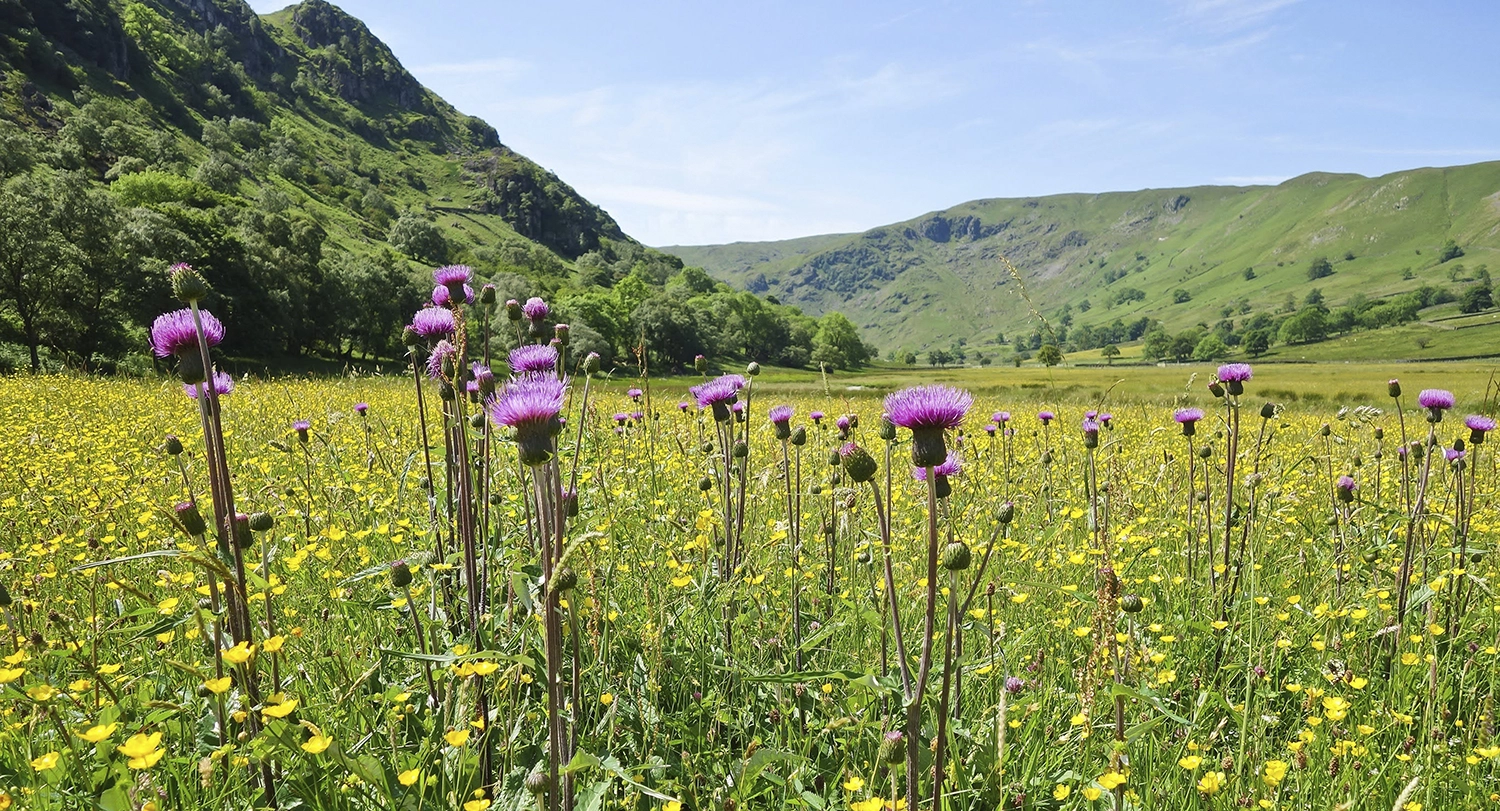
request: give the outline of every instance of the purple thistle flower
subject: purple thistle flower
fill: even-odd
[[[1111,423],[1113,419],[1113,414],[1106,412],[1099,415],[1098,420],[1107,428],[1112,428]]]
[[[821,421],[825,415],[823,411],[815,410],[809,413],[810,418],[817,424],[821,425]]]
[[[1055,412],[1044,410],[1043,411],[1039,411],[1037,415],[1038,419],[1042,421],[1044,425],[1049,424],[1051,420],[1056,418]]]
[[[544,300],[539,297],[530,297],[521,308],[523,313],[527,319],[533,322],[538,322],[546,319],[550,312],[550,308]]]
[[[972,403],[972,396],[965,391],[942,385],[926,385],[907,388],[888,395],[884,401],[884,410],[892,424],[911,430],[944,430],[958,428]]]
[[[1224,383],[1235,382],[1244,382],[1252,379],[1253,375],[1252,367],[1245,363],[1232,363],[1222,365],[1218,368],[1216,376],[1219,381]]]
[[[444,339],[452,335],[456,329],[456,322],[451,311],[441,308],[425,308],[416,312],[410,325],[411,329],[426,340],[431,341]]]
[[[884,401],[884,410],[892,424],[912,430],[913,436],[912,453],[913,465],[920,467],[933,467],[943,464],[947,456],[943,431],[958,428],[974,400],[968,392],[942,385],[927,385],[907,388],[888,395]]]
[[[549,377],[533,377],[508,383],[492,402],[490,408],[490,417],[498,425],[514,429],[521,461],[530,466],[540,465],[552,457],[551,439],[562,427],[560,416],[567,387],[565,381]]]
[[[1004,689],[1007,694],[1014,695],[1019,694],[1027,686],[1025,680],[1015,676],[1008,676],[1004,682]]]
[[[1477,445],[1484,443],[1486,433],[1496,428],[1496,420],[1486,416],[1476,414],[1468,416],[1465,420],[1465,424],[1471,431],[1470,443]]]
[[[458,355],[457,347],[444,338],[434,347],[427,361],[427,371],[430,378],[435,379],[441,379],[444,375],[444,366]]]
[[[359,402],[354,405],[354,410],[363,417],[367,414],[369,407],[367,403],[363,402]]]
[[[311,426],[310,421],[304,419],[293,421],[292,428],[293,430],[299,432],[309,431]]]
[[[1174,419],[1180,424],[1182,435],[1186,437],[1194,436],[1196,432],[1196,423],[1204,418],[1204,412],[1197,408],[1176,409]]]
[[[1095,420],[1098,416],[1098,410],[1089,410],[1085,412],[1084,416],[1086,420]]]
[[[995,415],[998,419],[996,421],[1000,423],[1008,423],[1012,417],[1011,413],[1007,411],[1002,411]]]
[[[217,394],[223,396],[231,394],[235,388],[232,376],[222,371],[216,371],[213,376],[213,383]],[[193,384],[183,384],[184,391],[189,398],[197,399],[199,395],[198,385]]]
[[[1337,478],[1335,486],[1340,490],[1347,491],[1353,491],[1357,486],[1355,480],[1346,474]]]
[[[850,429],[851,421],[847,415],[840,415],[835,421],[835,426],[842,432],[846,432]]]
[[[452,299],[452,294],[449,288],[441,285],[434,287],[431,299],[433,304],[439,307],[448,307]],[[463,289],[465,298],[465,303],[470,304],[474,303],[475,294],[472,288],[468,285],[463,285]]]
[[[480,385],[478,381],[474,379],[471,379],[465,382],[465,391],[472,396],[477,396],[480,392]]]
[[[191,308],[185,308],[160,315],[154,321],[150,331],[150,344],[157,357],[181,356],[198,351],[197,335]],[[205,340],[210,348],[222,343],[225,333],[222,323],[207,310],[199,309]]]
[[[460,265],[449,265],[434,269],[433,278],[435,284],[451,288],[460,285],[466,285],[472,278],[472,271],[468,266]]]
[[[638,410],[631,413],[630,418],[638,424],[642,422],[644,418],[644,413]]]
[[[690,407],[690,403],[683,401],[678,401],[677,406],[681,412],[685,413],[688,409]]]
[[[1452,392],[1440,389],[1426,389],[1419,392],[1418,401],[1419,406],[1429,409],[1450,409],[1454,407],[1456,400]]]
[[[471,365],[471,375],[475,390],[483,394],[490,394],[495,390],[496,384],[495,376],[492,369],[478,361],[473,361]]]
[[[613,414],[612,419],[619,425],[623,425],[629,418],[629,414],[622,412],[617,412]]]
[[[626,395],[633,400],[639,400],[643,393],[640,388],[632,387],[627,390]]]
[[[741,401],[737,401],[730,406],[731,411],[736,415],[742,415],[744,410],[744,403]]]
[[[781,405],[771,408],[768,415],[772,423],[784,424],[788,423],[794,414],[794,408],[789,405]]]
[[[508,355],[508,361],[512,374],[518,376],[554,374],[559,357],[558,350],[550,344],[539,345],[524,345],[510,351]]]
[[[996,423],[990,423],[983,426],[983,430],[992,437],[993,437],[997,429]]]
[[[1082,421],[1081,426],[1084,436],[1084,443],[1086,448],[1094,448],[1098,446],[1098,436],[1100,429],[1100,425],[1095,419],[1087,418]]]
[[[1453,463],[1463,459],[1466,455],[1466,451],[1462,451],[1453,448],[1449,448],[1444,451],[1445,458],[1448,462]]]
[[[727,374],[690,388],[690,392],[696,400],[700,408],[712,408],[716,421],[722,422],[730,420],[730,405],[736,401],[738,391],[746,386],[745,378],[737,374]]]

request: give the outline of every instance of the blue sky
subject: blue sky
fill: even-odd
[[[1037,0],[1014,2],[500,2],[493,0],[344,0],[338,5],[366,22],[420,80],[463,111],[486,118],[509,146],[541,163],[615,216],[627,233],[651,245],[763,240],[871,228],[972,199],[1220,183],[1271,183],[1314,169],[1375,175],[1406,168],[1500,159],[1500,73],[1493,53],[1500,36],[1500,5],[1492,0],[1434,3],[1399,0]],[[251,0],[260,13],[286,4]]]

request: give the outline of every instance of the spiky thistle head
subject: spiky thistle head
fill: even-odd
[[[731,416],[731,406],[735,403],[739,391],[747,385],[746,379],[737,374],[727,374],[690,388],[690,392],[696,400],[700,408],[712,408],[716,422],[727,422]]]
[[[416,334],[430,343],[447,338],[453,335],[456,330],[456,322],[451,311],[443,308],[425,308],[414,313],[410,327]]]
[[[153,323],[150,333],[150,342],[155,355],[164,358],[174,356],[181,357],[198,352],[198,336],[191,309],[185,308],[159,315]],[[206,342],[210,348],[219,345],[225,336],[225,331],[221,322],[207,310],[200,309],[199,314]]]
[[[1229,394],[1238,396],[1244,392],[1243,383],[1253,378],[1252,366],[1245,363],[1231,363],[1222,365],[1217,370],[1216,379],[1225,386]]]
[[[491,419],[498,425],[513,429],[521,460],[525,464],[532,466],[543,464],[553,457],[552,440],[562,429],[561,413],[567,388],[566,381],[550,377],[535,377],[508,382],[492,402],[490,408]]]
[[[510,351],[508,361],[512,374],[518,377],[536,375],[550,375],[555,374],[559,356],[556,348],[547,343],[542,345],[524,345]]]
[[[1496,426],[1495,420],[1487,416],[1475,414],[1465,418],[1465,425],[1471,432],[1470,442],[1476,445],[1484,443],[1487,432],[1494,430]]]
[[[888,395],[883,402],[885,413],[893,424],[913,432],[912,459],[915,467],[934,467],[943,463],[947,455],[944,431],[958,428],[974,400],[968,392],[943,385],[924,385],[907,388]]]

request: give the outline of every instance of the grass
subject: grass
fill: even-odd
[[[1408,496],[1420,476],[1394,450],[1428,427],[1411,400],[1423,386],[1454,389],[1460,407],[1434,428],[1440,447],[1467,436],[1460,415],[1496,407],[1491,364],[1263,364],[1247,386],[1236,472],[1225,471],[1229,412],[1203,388],[1212,367],[877,369],[846,377],[768,368],[753,384],[744,475],[743,559],[726,578],[723,447],[707,414],[673,407],[692,380],[613,381],[593,386],[587,412],[575,381],[559,459],[580,462],[578,516],[569,520],[565,561],[578,583],[558,602],[538,569],[535,498],[502,434],[474,472],[493,495],[473,502],[485,521],[475,554],[490,586],[470,588],[451,540],[460,517],[444,493],[464,493],[434,428],[435,504],[427,502],[416,399],[408,378],[244,379],[222,405],[238,510],[269,515],[274,527],[246,538],[252,655],[239,665],[230,639],[213,644],[226,559],[174,520],[173,505],[193,497],[210,513],[198,412],[176,383],[67,377],[0,377],[0,512],[11,538],[0,552],[7,638],[0,673],[0,803],[28,809],[249,807],[272,779],[282,808],[531,808],[527,775],[547,775],[548,673],[562,684],[557,716],[578,747],[562,772],[584,808],[799,808],[874,811],[905,790],[904,770],[879,758],[882,736],[901,725],[903,691],[882,580],[877,501],[824,458],[837,444],[834,415],[862,416],[851,436],[876,456],[879,502],[890,510],[892,582],[915,669],[927,595],[938,620],[932,679],[918,704],[918,796],[926,799],[939,707],[947,707],[945,789],[951,808],[1112,809],[1482,807],[1494,802],[1500,762],[1491,713],[1497,682],[1496,458],[1489,443],[1470,447],[1464,478],[1438,459],[1424,494],[1432,512],[1414,523],[1418,570],[1401,634],[1380,631],[1396,620]],[[929,537],[927,491],[908,474],[906,430],[888,450],[879,435],[880,393],[933,380],[966,387],[978,398],[963,425],[962,466]],[[811,434],[789,486],[765,409],[785,401]],[[965,542],[973,563],[928,588],[928,547]],[[1222,554],[1225,482],[1233,482],[1244,553]],[[1077,427],[1086,407],[1116,414],[1093,451]],[[1013,409],[1014,437],[988,439],[980,429],[991,410]],[[1171,417],[1175,405],[1207,410],[1191,446]],[[1350,503],[1334,498],[1333,478],[1348,473],[1358,485]],[[1385,390],[1395,374],[1407,391],[1401,420]],[[1257,413],[1265,398],[1291,407],[1263,424]],[[409,591],[391,577],[397,559],[414,572]],[[609,415],[639,410],[652,416],[618,426]],[[187,447],[179,458],[162,450],[168,433]],[[1044,404],[1059,416],[1045,427],[1032,415]],[[1473,508],[1454,529],[1454,499]],[[488,601],[472,620],[466,600]]]

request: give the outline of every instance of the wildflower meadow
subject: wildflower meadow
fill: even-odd
[[[1482,376],[1415,391],[1392,379],[1348,402],[1286,403],[1276,367],[1209,366],[1168,400],[987,393],[936,383],[860,391],[775,385],[772,374],[700,357],[691,379],[623,378],[574,353],[545,301],[501,302],[459,265],[437,270],[433,303],[412,315],[404,375],[303,380],[238,379],[215,369],[214,346],[225,337],[196,272],[179,265],[172,286],[184,309],[162,315],[151,330],[152,348],[177,371],[166,382],[40,376],[0,379],[0,620],[0,809],[775,809],[1500,809],[1497,535],[1496,387]]]

